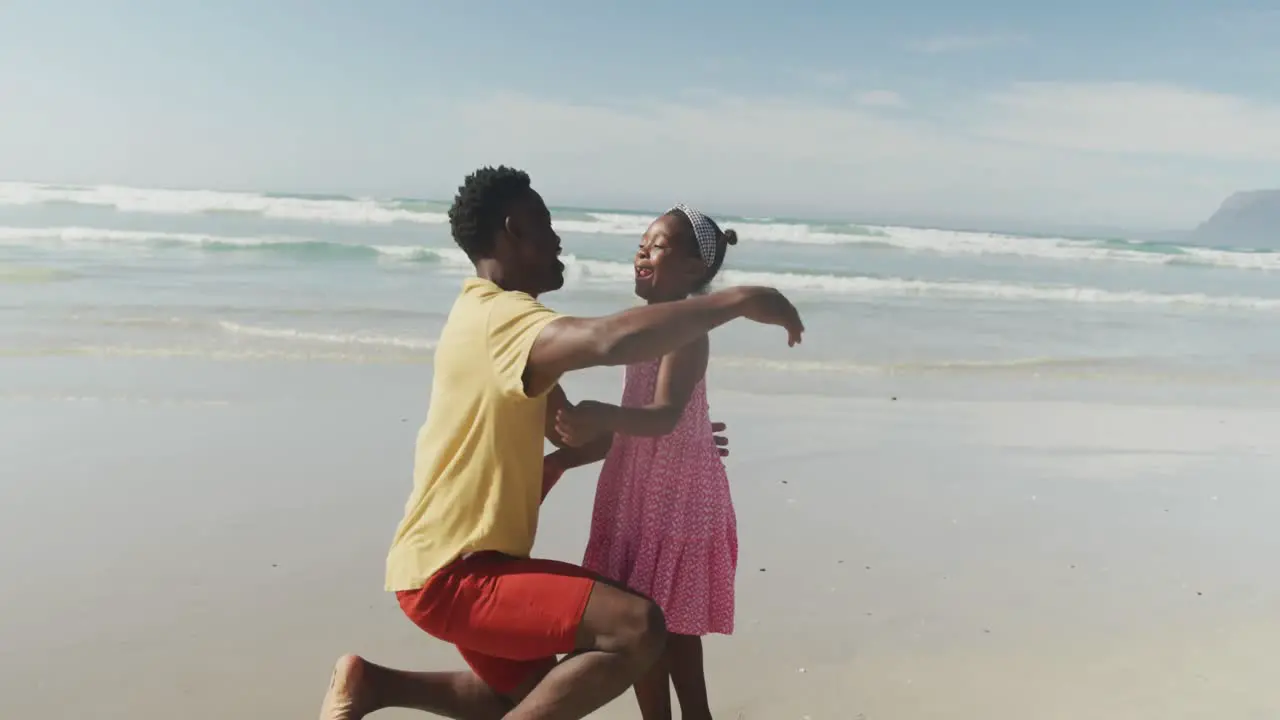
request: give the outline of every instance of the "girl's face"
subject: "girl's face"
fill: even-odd
[[[681,299],[688,296],[707,271],[698,253],[694,239],[688,228],[675,217],[664,215],[653,221],[645,233],[634,259],[636,295],[650,302],[658,302]]]

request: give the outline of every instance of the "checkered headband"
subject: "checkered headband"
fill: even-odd
[[[717,230],[711,219],[699,211],[681,203],[673,207],[669,212],[680,212],[689,220],[694,230],[700,256],[706,266],[710,267],[714,264],[717,252]]]

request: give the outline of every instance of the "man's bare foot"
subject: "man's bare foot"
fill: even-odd
[[[320,720],[360,720],[370,711],[364,674],[365,662],[361,657],[354,655],[345,655],[336,662],[329,687],[324,699],[320,714]]]

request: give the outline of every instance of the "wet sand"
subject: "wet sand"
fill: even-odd
[[[970,377],[962,393],[889,380],[837,398],[806,391],[765,396],[712,386],[713,416],[730,424],[730,463],[742,543],[737,635],[707,641],[713,707],[723,718],[1117,718],[1280,718],[1280,696],[1270,690],[1270,652],[1280,641],[1280,574],[1276,574],[1280,411],[1270,395],[1179,403],[1176,387],[1159,404],[1122,388],[1080,384],[1078,390],[1021,396],[973,388]],[[412,441],[425,409],[430,367],[224,364],[79,359],[63,365],[10,363],[0,399],[0,529],[0,717],[169,719],[313,717],[334,659],[341,652],[359,652],[380,663],[427,669],[462,666],[453,652],[410,626],[381,587],[384,554],[408,488]],[[586,469],[567,475],[543,509],[538,553],[575,561],[585,543],[594,473]],[[614,399],[620,385],[612,375],[596,373],[568,382],[571,396]],[[639,717],[628,695],[598,714],[604,718]]]

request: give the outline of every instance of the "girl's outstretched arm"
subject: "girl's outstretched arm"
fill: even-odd
[[[599,437],[582,447],[566,447],[558,449],[544,457],[542,495],[543,500],[567,470],[595,463],[605,459],[611,448],[614,436],[610,433]],[[713,422],[711,428],[715,444],[721,456],[727,456],[729,443],[725,423]]]
[[[583,401],[575,407],[564,407],[557,413],[556,430],[568,446],[580,446],[592,441],[600,433],[616,433],[635,436],[661,436],[671,433],[679,421],[697,383],[705,374],[709,356],[709,339],[704,336],[662,357],[653,401],[646,406],[624,407],[592,401]]]

